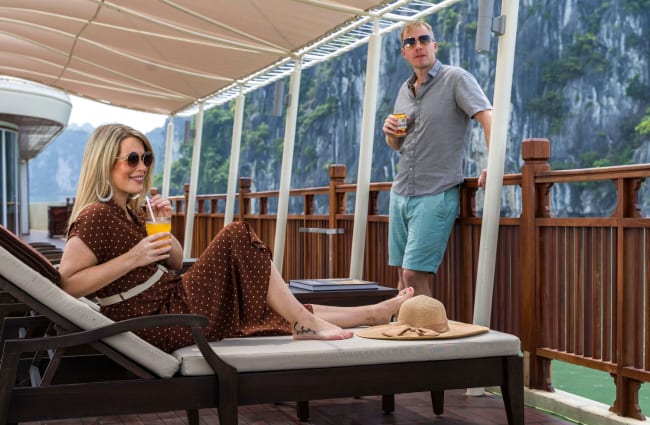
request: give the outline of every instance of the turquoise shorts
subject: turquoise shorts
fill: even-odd
[[[391,192],[389,210],[389,265],[406,269],[433,273],[437,272],[446,248],[449,237],[457,216],[459,208],[460,191],[457,185],[447,191],[434,195],[407,197]]]

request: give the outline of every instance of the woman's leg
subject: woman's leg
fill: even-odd
[[[351,331],[344,330],[337,326],[317,317],[308,310],[295,298],[282,278],[274,264],[271,261],[271,270],[267,295],[267,303],[272,309],[283,317],[291,324],[292,332],[294,339],[316,339],[331,340],[346,339],[354,336]]]
[[[314,314],[308,311],[293,295],[272,262],[267,299],[268,305],[275,311],[286,319],[292,325],[292,332],[295,339],[343,339],[350,338],[354,333],[340,328],[367,325],[383,324],[388,322],[393,314],[397,313],[402,303],[413,295],[412,287],[405,289],[398,296],[375,305],[355,307],[340,307],[313,305]]]
[[[366,325],[371,326],[385,324],[389,322],[393,316],[397,314],[402,303],[414,295],[414,290],[411,286],[402,290],[394,297],[376,304],[353,307],[348,307],[317,305],[312,305],[314,314],[318,317],[343,328],[347,328]]]

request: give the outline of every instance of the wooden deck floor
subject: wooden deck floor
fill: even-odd
[[[310,403],[310,422],[298,422],[295,413],[295,405],[291,403],[244,406],[239,408],[239,425],[285,425],[298,424],[329,425],[418,425],[423,424],[446,425],[507,425],[502,399],[494,394],[480,397],[466,397],[463,389],[445,392],[445,413],[437,417],[433,414],[429,393],[400,394],[396,396],[396,410],[391,414],[382,414],[380,397],[347,398],[315,401]],[[107,425],[118,424],[141,425],[177,425],[186,424],[184,411],[157,414],[117,416],[41,422],[30,422],[29,425],[81,425],[100,424]],[[525,414],[525,425],[563,425],[574,423],[535,409],[527,407]],[[216,409],[205,409],[200,411],[200,420],[202,425],[215,425],[219,423]]]

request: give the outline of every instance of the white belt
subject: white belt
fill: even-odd
[[[97,300],[101,306],[106,306],[118,303],[133,297],[143,292],[154,284],[160,279],[162,275],[168,271],[167,268],[159,264],[157,264],[158,269],[151,277],[144,282],[135,286],[128,290],[115,295],[110,296],[103,298],[97,298]]]

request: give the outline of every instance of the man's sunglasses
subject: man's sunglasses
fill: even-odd
[[[433,41],[432,36],[428,34],[424,35],[420,35],[417,39],[414,37],[410,37],[403,40],[403,47],[409,49],[414,48],[416,45],[416,41],[419,41],[419,42],[422,46],[426,46],[427,45]]]
[[[134,167],[138,166],[141,159],[143,164],[148,167],[153,163],[154,158],[152,152],[146,152],[139,156],[137,152],[131,152],[125,156],[119,156],[115,158],[118,159],[126,160],[130,167]]]

